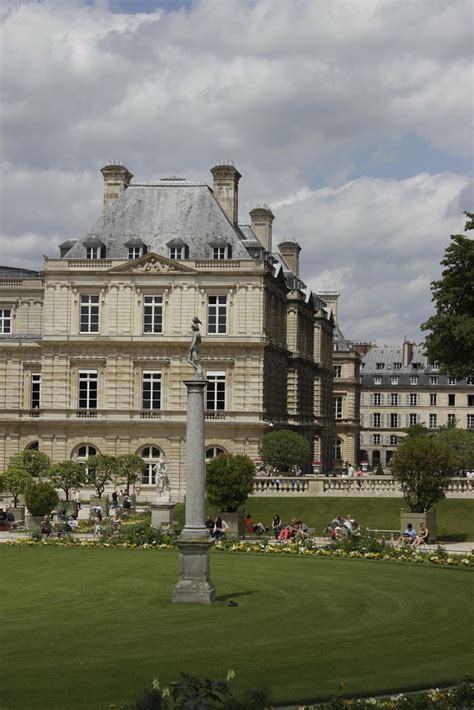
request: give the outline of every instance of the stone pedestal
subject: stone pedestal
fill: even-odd
[[[192,603],[209,604],[214,601],[216,593],[215,589],[210,579],[210,551],[213,541],[184,541],[180,539],[178,545],[180,558],[179,579],[172,596],[172,603]]]
[[[163,528],[170,529],[173,521],[173,510],[176,504],[171,501],[163,501],[157,500],[151,504],[151,525],[156,528]]]

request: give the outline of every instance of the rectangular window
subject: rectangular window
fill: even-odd
[[[417,424],[418,422],[418,416],[416,413],[413,413],[409,414],[409,426],[413,426]]]
[[[99,259],[100,257],[100,247],[94,246],[96,247],[86,247],[86,258],[89,259]]]
[[[382,383],[382,377],[380,376],[374,376],[373,379],[373,384],[376,385],[381,385]]]
[[[430,406],[436,406],[437,404],[437,394],[430,394]]]
[[[474,376],[470,376],[466,378],[466,384],[470,386],[474,385]]]
[[[451,406],[455,406],[455,394],[448,394],[448,405]]]
[[[398,406],[400,402],[400,395],[397,393],[391,393],[390,396],[390,405],[393,406]]]
[[[131,260],[138,258],[143,255],[142,254],[142,247],[134,246],[136,247],[129,247],[128,250],[128,259]]]
[[[99,295],[81,295],[80,302],[80,333],[99,333]]]
[[[96,370],[86,370],[82,371],[79,371],[79,390],[78,405],[79,409],[97,409],[98,374]]]
[[[447,422],[448,426],[455,426],[456,424],[456,415],[454,414],[448,414],[447,417]]]
[[[418,377],[416,376],[410,376],[409,381],[410,385],[417,385],[418,383]]]
[[[429,380],[430,385],[437,385],[439,381],[439,377],[437,376],[431,376],[430,375]]]
[[[0,334],[12,334],[12,314],[11,309],[0,309]]]
[[[400,362],[394,362],[393,365],[393,369],[401,369],[402,365],[402,363]]]
[[[409,405],[412,406],[417,406],[418,404],[418,395],[415,393],[410,393],[409,398]]]
[[[398,386],[399,384],[399,377],[397,376],[392,376],[391,379],[391,385],[394,386]]]
[[[430,414],[429,417],[429,428],[433,429],[436,428],[437,428],[437,414]]]
[[[376,365],[376,369],[379,370],[383,370],[385,365],[384,364],[383,362],[377,362]]]
[[[451,385],[456,385],[457,382],[456,378],[449,377],[448,380],[448,384]]]
[[[390,427],[393,428],[398,428],[399,426],[399,415],[396,413],[391,413],[390,416]]]
[[[467,395],[467,406],[472,407],[474,406],[474,395]]]
[[[398,437],[395,435],[390,435],[389,439],[389,443],[391,446],[395,446],[398,445]]]
[[[380,445],[381,437],[381,435],[379,434],[373,434],[373,444],[376,445]]]
[[[144,296],[144,323],[143,327],[144,333],[163,333],[163,301],[162,296]]]
[[[208,296],[208,325],[207,330],[208,334],[227,334],[227,296]]]
[[[342,400],[343,400],[342,396],[338,396],[333,398],[333,404],[334,418],[337,419],[342,419]]]
[[[31,409],[39,409],[41,402],[41,373],[31,373]]]
[[[225,372],[219,372],[207,372],[206,379],[207,379],[206,398],[206,409],[212,411],[221,410],[225,410],[226,381]]]
[[[381,406],[382,402],[382,395],[379,393],[374,393],[373,396],[373,405],[376,406]]]
[[[374,413],[373,416],[373,427],[376,428],[381,428],[381,414],[379,413]]]
[[[170,247],[170,249],[169,258],[173,260],[179,260],[184,259],[184,246],[177,246],[173,247]]]
[[[215,260],[222,260],[227,258],[227,247],[214,247],[212,251],[212,258]]]
[[[467,429],[474,429],[474,414],[468,414],[467,417]]]
[[[338,379],[342,377],[342,366],[340,365],[335,365],[334,367],[333,365],[334,377],[334,378]]]
[[[161,372],[157,371],[144,371],[142,377],[142,409],[151,410],[159,410],[161,407]]]

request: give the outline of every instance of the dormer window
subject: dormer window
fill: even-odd
[[[231,258],[231,248],[230,244],[225,241],[225,239],[221,237],[217,237],[212,240],[209,244],[210,248],[210,255],[213,260],[223,260]]]
[[[384,363],[382,362],[377,362],[376,365],[376,369],[379,370],[383,370],[384,368]]]
[[[400,362],[394,362],[393,365],[393,369],[401,369],[402,365],[402,363]]]
[[[128,259],[131,260],[136,259],[142,256],[147,253],[147,248],[145,244],[138,238],[133,238],[124,244],[128,249]]]
[[[187,244],[182,240],[178,238],[171,241],[167,243],[169,251],[168,257],[172,260],[181,260],[189,258],[189,250]]]
[[[100,247],[87,247],[86,250],[86,258],[89,259],[99,259],[100,257]]]
[[[141,257],[143,255],[143,251],[142,247],[129,247],[128,250],[128,259],[131,260]]]
[[[90,259],[92,260],[105,258],[106,254],[106,248],[102,241],[97,238],[92,236],[84,241],[84,245],[86,249],[86,259]]]
[[[228,257],[228,247],[213,247],[212,254],[212,258],[215,260],[220,260],[227,259]]]

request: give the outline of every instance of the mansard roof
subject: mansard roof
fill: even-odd
[[[181,239],[189,246],[189,259],[209,259],[209,244],[217,239],[221,239],[231,246],[233,258],[250,259],[250,255],[243,243],[239,229],[231,224],[214,197],[212,191],[206,184],[174,179],[168,179],[150,183],[132,183],[101,216],[93,226],[89,233],[79,240],[67,253],[67,258],[79,258],[83,256],[86,240],[90,237],[95,237],[105,244],[107,258],[125,259],[126,245],[131,239],[140,239],[148,247],[148,251],[167,255],[168,245],[172,240]]]

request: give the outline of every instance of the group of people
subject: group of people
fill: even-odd
[[[209,531],[211,537],[217,540],[221,538],[225,535],[229,528],[228,524],[219,516],[211,517],[213,516],[208,516],[206,520],[205,525]]]
[[[415,548],[428,543],[429,537],[429,530],[424,522],[421,521],[418,534],[412,524],[408,522],[406,530],[400,535],[396,544],[399,546],[405,545],[409,545]]]
[[[331,540],[336,541],[349,535],[354,536],[360,536],[360,528],[358,523],[350,513],[344,518],[338,513],[329,524],[326,529],[326,531],[331,539]]]
[[[79,524],[76,516],[72,514],[54,520],[54,514],[51,516],[47,515],[42,518],[39,529],[42,536],[45,537],[51,537],[55,532],[60,537],[66,535],[74,535],[76,532]]]

